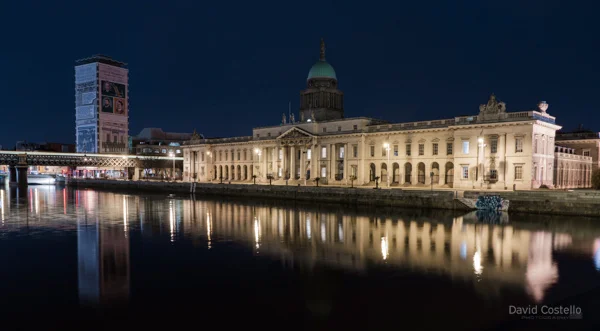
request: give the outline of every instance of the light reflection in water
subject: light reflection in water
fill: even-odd
[[[260,246],[260,238],[261,234],[260,223],[256,217],[254,219],[254,227],[255,243],[257,250]]]
[[[383,260],[386,260],[388,256],[389,253],[388,242],[386,237],[381,237],[381,251]]]
[[[385,263],[391,267],[436,273],[444,276],[474,279],[489,285],[519,287],[527,291],[536,302],[543,301],[548,289],[558,282],[558,264],[553,260],[552,253],[559,250],[582,250],[592,264],[600,271],[600,238],[596,232],[584,239],[565,232],[533,231],[515,224],[502,225],[470,223],[459,218],[440,216],[437,222],[430,222],[431,217],[410,214],[391,219],[383,217],[381,222],[371,222],[372,215],[353,212],[344,213],[266,206],[254,206],[225,202],[181,200],[156,200],[146,205],[140,205],[140,227],[152,228],[154,219],[169,220],[169,238],[174,242],[178,232],[185,233],[179,240],[191,239],[205,243],[210,250],[214,238],[225,238],[247,246],[249,250],[260,249],[260,254],[280,259],[283,251],[300,264],[314,265],[320,263],[353,270],[365,270],[374,263]],[[125,264],[128,259],[128,231],[136,228],[137,219],[129,219],[129,198],[119,194],[83,190],[75,192],[75,201],[67,201],[67,191],[63,190],[64,209],[56,211],[61,216],[43,224],[51,228],[53,222],[61,222],[71,216],[77,218],[77,223],[65,222],[66,226],[78,225],[78,243],[81,265],[93,265],[87,269],[81,269],[81,279],[92,280],[95,285],[100,273],[98,259],[109,258],[119,266],[119,274],[126,278]],[[53,208],[46,208],[55,197],[29,190],[31,201],[42,218]],[[18,210],[9,208],[9,194],[0,188],[0,206],[2,220],[13,220]],[[67,203],[82,203],[84,208],[75,208],[75,214],[62,217]],[[89,288],[88,294],[98,293],[95,288]],[[312,229],[317,231],[317,237],[312,238]],[[164,230],[157,232],[166,237]]]
[[[4,190],[0,190],[0,203],[1,217],[1,221],[4,222],[5,218],[4,201]]]
[[[206,213],[207,232],[207,243],[208,249],[211,249],[211,244],[212,238],[211,240],[212,231],[211,216],[209,212]]]

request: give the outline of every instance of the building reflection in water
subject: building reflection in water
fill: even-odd
[[[102,194],[103,200],[98,199],[98,194],[93,191],[78,191],[79,196],[84,203],[82,208],[77,209],[78,253],[78,272],[79,296],[81,304],[102,304],[128,301],[129,296],[130,276],[130,263],[128,231],[127,225],[129,212],[128,207],[129,203],[125,196],[113,194]],[[112,208],[102,208],[102,213],[96,213],[98,204]],[[122,203],[118,203],[119,198],[123,199]]]
[[[227,202],[197,201],[183,200],[184,215],[195,214],[183,219],[182,230],[187,238],[205,237],[210,249],[213,236],[217,236],[247,243],[257,252],[279,259],[286,265],[298,265],[298,261],[310,267],[319,264],[327,264],[333,267],[361,271],[374,262],[378,262],[403,268],[418,269],[426,273],[437,273],[482,282],[521,287],[527,290],[534,301],[542,301],[547,290],[558,280],[558,266],[552,259],[552,252],[571,247],[572,238],[570,234],[535,231],[516,228],[506,222],[506,215],[502,217],[502,225],[467,222],[461,217],[445,216],[432,222],[419,215],[394,218],[382,218],[341,213],[282,208],[269,206],[243,205]],[[600,242],[593,259],[599,260]],[[315,239],[311,231],[319,228],[319,236]]]

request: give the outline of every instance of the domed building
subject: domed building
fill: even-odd
[[[517,112],[508,112],[506,105],[492,94],[486,103],[473,107],[473,115],[412,122],[393,123],[368,117],[344,117],[344,94],[339,88],[337,73],[325,57],[325,42],[321,40],[320,57],[310,69],[306,78],[306,88],[300,92],[300,102],[298,111],[285,109],[281,115],[273,114],[280,119],[278,124],[252,129],[252,135],[240,137],[206,139],[197,137],[184,144],[184,180],[199,182],[249,182],[297,185],[315,185],[318,178],[319,185],[404,187],[482,189],[506,190],[513,189],[529,189],[555,185],[554,170],[555,158],[567,158],[563,153],[553,154],[556,131],[561,128],[547,112],[548,104],[542,101],[533,109]],[[581,155],[577,170],[582,181],[579,187],[588,187],[590,183],[591,157]]]
[[[301,121],[316,121],[344,119],[343,100],[343,94],[338,88],[338,83],[336,74],[334,69],[325,59],[325,44],[322,38],[321,43],[320,58],[310,69],[307,79],[307,88],[301,92],[300,103],[300,111]]]

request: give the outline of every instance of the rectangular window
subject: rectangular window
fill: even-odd
[[[307,151],[307,160],[311,160],[312,151],[313,150],[309,149]]]
[[[181,150],[177,149],[176,152],[176,154],[181,154]]]
[[[493,169],[491,170],[490,171],[490,179],[493,180],[497,180],[497,170]]]
[[[341,126],[338,126],[338,132],[341,131]]]
[[[370,156],[373,157],[374,157],[375,153],[375,146],[370,146]]]
[[[324,133],[326,132],[326,128],[324,126],[322,129],[323,134]]]
[[[394,145],[393,150],[393,154],[394,156],[398,156],[398,153],[399,149],[398,145]]]
[[[433,151],[433,153],[432,151],[433,155],[438,155],[438,143],[433,143],[432,147]]]
[[[278,160],[282,160],[283,158],[283,150],[281,149],[279,149],[278,158]]]
[[[463,141],[462,146],[463,155],[464,154],[469,154],[469,141]]]
[[[278,177],[282,177],[282,168],[280,167],[278,167]]]
[[[327,156],[327,149],[326,147],[322,147],[321,153],[321,157],[324,158],[328,157]]]
[[[516,138],[515,141],[515,152],[518,153],[523,152],[523,138]]]
[[[462,179],[468,179],[469,177],[469,166],[465,165],[464,166],[463,164],[462,169],[461,175]]]
[[[453,153],[453,143],[449,142],[448,144],[447,142],[447,155],[452,155]]]
[[[382,157],[387,157],[387,150],[385,146],[382,146]]]
[[[244,150],[244,160],[247,160],[247,152],[248,151]]]
[[[357,177],[357,165],[352,165],[351,168],[351,176],[356,177]]]
[[[110,134],[107,134],[106,137],[106,142],[110,142]]]
[[[201,170],[201,176],[205,175],[204,174],[204,168],[202,165]]]
[[[344,147],[340,147],[339,150],[339,158],[342,159],[344,158],[345,149]]]
[[[270,132],[266,135],[269,137],[271,137],[271,133]]]
[[[492,154],[498,153],[497,152],[498,141],[496,139],[492,139],[490,142],[491,145],[490,148]]]
[[[327,175],[327,169],[326,167],[322,167],[321,170],[321,177],[326,177]]]
[[[166,154],[167,152],[167,150],[166,149],[162,149],[161,153]]]
[[[204,162],[204,154],[205,156],[204,152],[201,152],[201,161]]]
[[[353,129],[355,132],[358,128],[357,127],[357,125],[353,125]]]
[[[357,145],[353,145],[353,157],[356,158],[358,157],[358,147]]]
[[[515,180],[522,180],[523,178],[523,166],[521,165],[516,165],[515,168]]]
[[[424,144],[419,144],[418,147],[418,152],[420,156],[424,155]]]
[[[222,161],[222,151],[219,151],[219,161]]]
[[[241,159],[241,154],[238,150],[237,156],[237,160],[240,161]]]
[[[584,152],[583,150],[583,156],[590,156],[590,151],[589,150],[585,150]]]
[[[411,156],[411,144],[406,144],[406,154],[407,156]]]
[[[538,151],[538,139],[536,138],[534,138],[533,153],[537,153]]]

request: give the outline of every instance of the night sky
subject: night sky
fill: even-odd
[[[345,117],[366,116],[398,122],[444,118],[477,113],[479,104],[485,103],[492,92],[512,111],[533,109],[541,99],[550,104],[548,111],[566,129],[575,129],[581,122],[589,129],[600,130],[598,108],[600,62],[598,13],[600,6],[592,1],[477,1],[367,1],[214,1],[156,1],[78,1],[65,4],[52,1],[3,1],[0,7],[0,23],[3,46],[0,50],[0,91],[2,119],[0,142],[5,149],[12,148],[17,140],[75,143],[74,60],[97,54],[105,54],[127,63],[130,71],[130,135],[136,135],[143,127],[162,127],[165,131],[190,132],[195,128],[207,136],[251,135],[252,126],[278,125],[291,100],[293,111],[298,109],[299,92],[305,87],[308,70],[318,58],[320,38],[325,38],[328,62],[335,68],[345,99]]]

